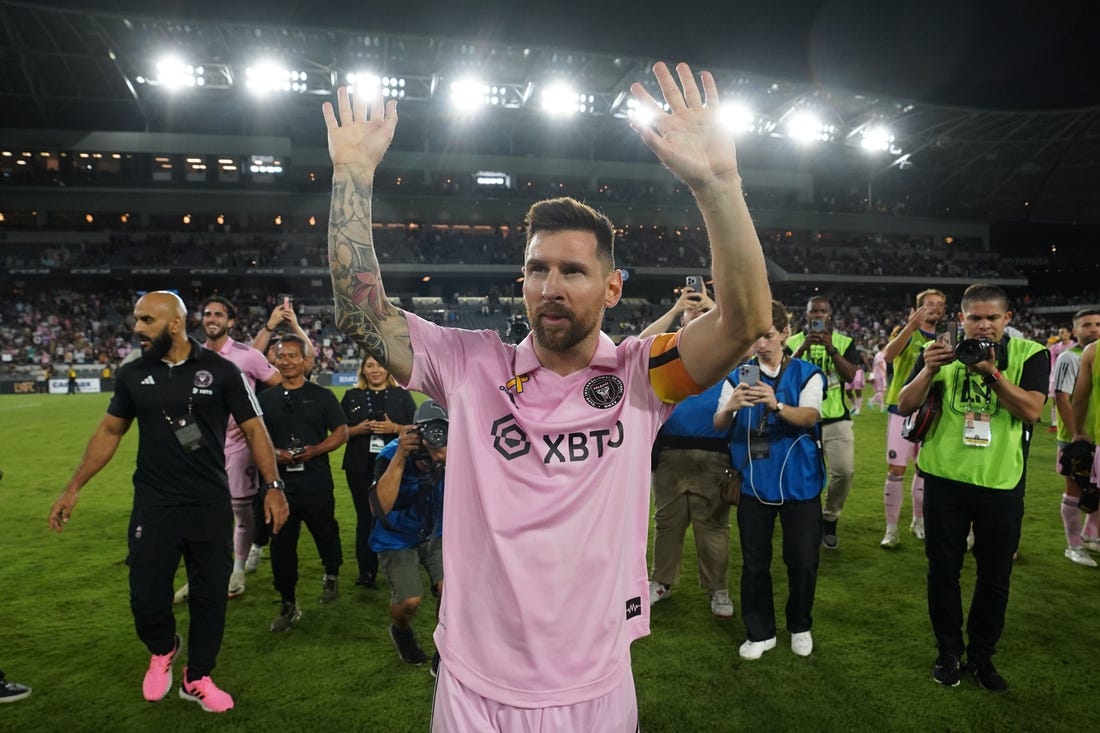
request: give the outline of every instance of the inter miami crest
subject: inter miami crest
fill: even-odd
[[[624,394],[624,386],[622,380],[616,375],[602,375],[590,379],[585,385],[583,391],[584,398],[589,405],[601,409],[609,409],[620,402]]]

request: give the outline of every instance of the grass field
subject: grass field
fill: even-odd
[[[35,690],[28,700],[0,707],[0,731],[231,731],[290,730],[394,732],[427,730],[433,681],[426,666],[413,668],[399,662],[388,637],[387,591],[365,592],[351,585],[353,512],[342,474],[337,476],[337,506],[346,557],[341,599],[329,607],[317,603],[322,571],[310,538],[302,537],[301,621],[289,634],[273,635],[266,628],[278,609],[266,556],[244,596],[230,602],[225,640],[214,679],[236,697],[237,708],[225,716],[209,715],[172,693],[159,704],[144,703],[138,687],[149,657],[134,633],[128,605],[125,541],[137,429],[127,436],[113,462],[85,488],[71,523],[60,537],[46,531],[47,511],[75,466],[108,401],[108,395],[31,395],[0,398],[0,557],[0,667]],[[795,658],[783,631],[777,648],[756,662],[743,662],[736,654],[744,635],[740,619],[715,620],[697,583],[690,538],[681,583],[653,611],[652,635],[635,643],[633,657],[643,731],[984,731],[1083,731],[1093,726],[1091,674],[1100,644],[1095,616],[1100,571],[1074,566],[1062,557],[1064,538],[1058,513],[1061,479],[1053,473],[1054,438],[1041,426],[1033,447],[1020,560],[1015,569],[1007,625],[996,662],[1012,688],[1004,696],[985,692],[967,678],[958,689],[941,688],[929,679],[935,650],[926,611],[922,544],[906,533],[896,551],[881,551],[885,416],[875,413],[856,417],[857,478],[840,525],[840,549],[822,556],[815,610],[815,651],[809,659]],[[414,624],[429,650],[434,603],[429,601]],[[740,566],[735,529],[730,572],[731,594],[736,601]],[[786,579],[778,559],[774,569],[781,625]],[[965,599],[973,583],[973,562],[968,560],[963,582]],[[187,631],[187,608],[177,611],[181,631]]]

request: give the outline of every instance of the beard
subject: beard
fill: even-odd
[[[172,344],[172,337],[167,326],[158,335],[152,338],[148,347],[142,347],[142,358],[149,362],[155,363],[161,361],[171,348]]]
[[[585,314],[577,314],[563,306],[552,303],[547,303],[532,309],[529,305],[527,309],[528,320],[531,325],[533,338],[541,346],[551,351],[560,352],[568,351],[578,345],[594,331],[598,329],[602,309],[597,309]],[[542,318],[547,315],[556,316],[564,319],[563,323],[548,325]]]
[[[225,335],[228,331],[228,327],[221,327],[216,324],[212,324],[204,327],[205,334],[208,340],[215,341]]]

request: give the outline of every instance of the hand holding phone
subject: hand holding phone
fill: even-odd
[[[956,347],[957,341],[957,324],[952,321],[938,321],[935,328],[936,339],[946,344],[952,348]]]
[[[749,386],[756,386],[759,381],[759,366],[756,364],[742,364],[738,366],[738,377],[739,383]]]
[[[705,292],[705,286],[702,276],[694,275],[688,275],[685,279],[685,286],[691,288],[696,292]]]

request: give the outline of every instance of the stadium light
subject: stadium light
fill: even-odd
[[[263,61],[245,68],[245,86],[255,94],[262,95],[275,91],[303,93],[307,91],[309,78],[306,72],[287,68],[271,61]]]
[[[560,116],[571,115],[584,110],[582,99],[587,99],[568,84],[561,82],[554,82],[544,89],[541,96],[541,106],[544,111],[554,116]]]
[[[826,142],[832,139],[836,132],[836,127],[822,122],[814,113],[807,111],[797,111],[791,115],[786,124],[787,135],[798,143]]]
[[[865,128],[862,133],[860,147],[869,152],[885,152],[890,150],[894,141],[894,136],[886,127],[875,127]]]
[[[480,80],[469,78],[463,78],[452,83],[450,89],[450,102],[453,108],[459,113],[468,114],[474,113],[490,101],[490,88]]]
[[[176,56],[166,56],[159,59],[156,64],[156,78],[150,82],[159,85],[170,91],[174,91],[190,87],[201,86],[205,84],[204,74],[206,70],[201,66],[195,66],[186,63]]]
[[[724,123],[735,133],[742,132],[755,132],[755,116],[752,110],[744,102],[734,102],[723,104],[720,109],[720,115]]]

